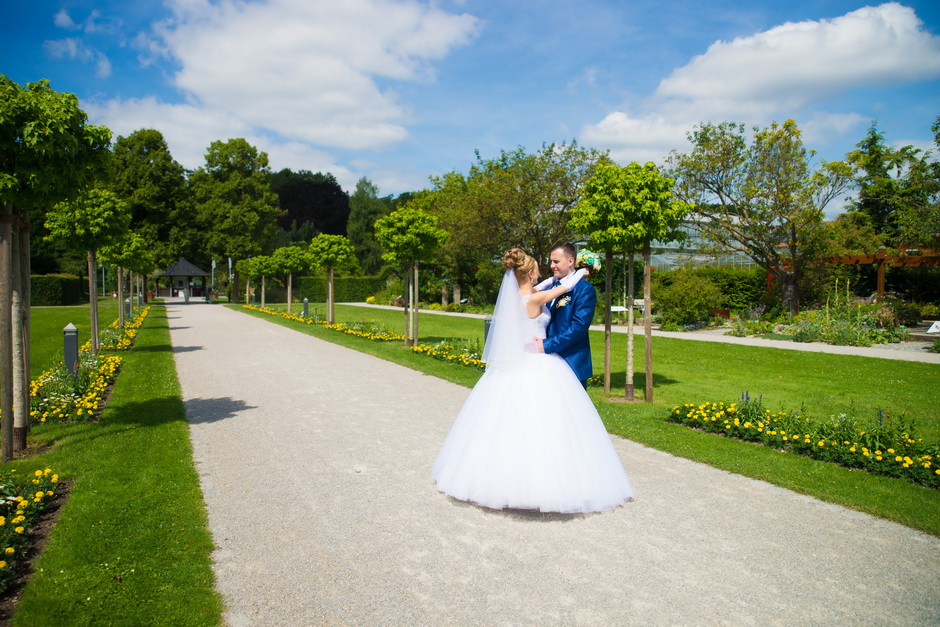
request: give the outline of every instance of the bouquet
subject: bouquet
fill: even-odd
[[[582,250],[577,253],[576,260],[576,267],[580,268],[585,267],[589,268],[594,272],[600,271],[601,266],[601,258],[599,254],[586,250]]]

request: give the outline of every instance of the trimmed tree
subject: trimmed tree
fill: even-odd
[[[671,241],[682,237],[681,227],[691,208],[690,204],[674,199],[672,190],[674,181],[662,175],[653,163],[639,164],[635,162],[623,167],[607,162],[599,165],[596,174],[587,183],[582,203],[573,211],[572,225],[591,237],[592,244],[605,250],[606,263],[605,332],[605,393],[610,392],[610,369],[611,283],[613,256],[615,252],[628,253],[641,249],[644,257],[644,278],[646,378],[646,403],[653,400],[652,380],[650,270],[651,241]],[[632,345],[632,325],[629,325],[625,395],[628,400],[634,400]],[[628,317],[632,321],[632,293]]]
[[[77,98],[72,94],[53,91],[46,80],[21,86],[0,74],[0,381],[0,426],[3,461],[11,459],[14,450],[25,449],[29,406],[30,278],[30,214],[41,217],[58,202],[74,196],[82,187],[89,185],[103,172],[112,133],[105,127],[86,124],[87,116],[79,107]],[[14,405],[23,409],[14,414]]]
[[[99,188],[92,188],[84,192],[75,200],[58,203],[46,217],[46,227],[50,232],[49,238],[62,242],[69,248],[86,252],[89,280],[91,337],[93,353],[97,354],[99,347],[96,284],[97,253],[102,248],[115,245],[126,235],[131,217],[126,204],[112,191]]]
[[[419,263],[431,261],[440,247],[447,241],[448,233],[437,227],[437,218],[417,207],[420,202],[420,197],[409,202],[403,207],[376,221],[375,226],[375,237],[385,250],[383,259],[404,268],[408,296],[405,309],[405,346],[416,346],[418,337],[418,307]]]
[[[356,261],[355,249],[350,241],[346,237],[338,235],[322,234],[312,240],[308,249],[308,253],[311,265],[324,268],[327,272],[327,324],[335,324],[334,269],[346,267]]]
[[[303,249],[297,246],[286,246],[275,250],[271,257],[272,266],[278,276],[282,276],[286,275],[287,293],[287,312],[292,314],[292,277],[294,273],[300,272],[309,265],[309,260],[308,256]]]

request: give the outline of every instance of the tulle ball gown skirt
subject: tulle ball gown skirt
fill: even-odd
[[[440,491],[455,498],[495,509],[513,508],[568,513],[600,511],[618,506],[633,497],[633,491],[618,455],[592,402],[567,364],[555,355],[527,354],[518,367],[508,368],[489,367],[469,395],[441,449],[433,467],[433,476]]]

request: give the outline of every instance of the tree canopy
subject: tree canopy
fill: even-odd
[[[348,236],[364,272],[371,275],[379,271],[382,265],[382,249],[375,237],[375,221],[391,211],[389,204],[378,197],[378,187],[366,178],[362,176],[356,184],[356,188],[349,200],[350,211],[348,225]]]
[[[280,214],[276,196],[270,189],[267,178],[269,174],[267,155],[249,144],[246,140],[239,138],[225,142],[216,141],[211,144],[206,154],[206,164],[192,174],[190,181],[202,239],[196,242],[201,253],[193,256],[204,259],[210,257],[239,259],[260,254],[274,237],[276,219]]]
[[[278,227],[283,230],[300,229],[311,223],[315,232],[342,235],[346,235],[350,209],[349,198],[332,174],[315,173],[305,170],[293,171],[286,168],[270,176],[271,188],[278,197],[282,213],[277,222]]]
[[[676,193],[680,199],[693,203],[698,225],[704,236],[721,249],[743,253],[779,280],[783,302],[794,315],[799,309],[800,277],[814,253],[803,249],[803,243],[811,238],[822,222],[824,207],[844,190],[850,182],[849,168],[842,162],[823,162],[811,172],[809,161],[814,154],[803,147],[800,130],[792,119],[781,124],[773,123],[765,129],[754,128],[752,142],[748,143],[743,125],[725,122],[720,124],[704,123],[687,135],[694,148],[690,153],[672,152],[668,160],[669,174],[677,180]]]
[[[197,230],[193,213],[186,192],[185,170],[171,155],[163,135],[155,129],[141,129],[125,137],[117,137],[113,150],[111,187],[128,206],[131,216],[132,228],[147,244],[157,266],[168,266],[180,257],[194,239]]]

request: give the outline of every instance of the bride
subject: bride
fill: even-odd
[[[433,476],[441,493],[493,509],[513,508],[568,513],[607,510],[632,498],[633,490],[607,432],[593,404],[570,367],[558,355],[527,352],[524,346],[535,338],[544,338],[550,315],[547,303],[571,290],[587,271],[580,270],[554,288],[537,292],[538,268],[536,261],[517,247],[504,254],[504,274],[483,356],[487,370],[470,393],[433,465]]]

